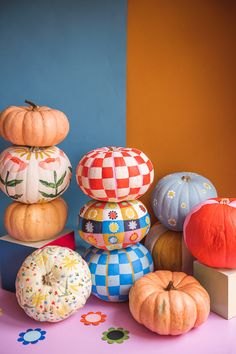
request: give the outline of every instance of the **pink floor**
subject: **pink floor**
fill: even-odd
[[[151,354],[172,354],[176,353],[187,354],[236,354],[236,318],[231,320],[227,321],[212,313],[207,322],[199,328],[192,331],[184,335],[176,337],[161,337],[150,332],[133,320],[130,314],[126,303],[118,304],[109,304],[97,299],[92,296],[84,308],[80,310],[77,314],[62,322],[55,324],[42,323],[36,322],[27,317],[17,304],[14,294],[0,289],[0,354],[30,353],[53,354],[87,354],[91,353],[102,354],[110,353],[115,354],[121,353],[124,354],[142,354],[146,353]],[[125,340],[120,344],[116,343],[108,344],[107,341],[101,339],[104,333],[111,327],[117,328],[120,327],[128,331],[129,338]],[[45,339],[41,340],[34,344],[23,345],[23,343],[18,341],[19,334],[28,330],[26,329],[36,329],[47,332],[44,335]],[[89,312],[101,312],[107,316],[105,321],[96,326],[92,325],[86,325],[81,321],[81,316]]]

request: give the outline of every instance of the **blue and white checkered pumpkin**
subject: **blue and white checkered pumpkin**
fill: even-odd
[[[128,301],[128,294],[130,289],[136,280],[148,273],[153,271],[153,263],[151,255],[147,249],[142,244],[138,243],[127,248],[109,251],[92,247],[85,253],[84,257],[89,266],[92,277],[92,293],[99,298],[106,301],[115,302]]]

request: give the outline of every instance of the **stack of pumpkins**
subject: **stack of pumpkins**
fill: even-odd
[[[128,294],[131,287],[136,280],[153,270],[153,264],[151,256],[147,249],[139,242],[146,235],[150,228],[150,219],[147,208],[137,199],[147,191],[153,181],[154,175],[153,165],[146,155],[138,149],[117,147],[104,147],[91,151],[84,156],[79,163],[76,170],[77,182],[84,193],[93,199],[81,208],[79,216],[79,236],[93,246],[86,253],[84,257],[89,265],[92,276],[92,293],[103,300],[117,302],[128,300]]]
[[[43,106],[40,107],[31,102],[26,100],[30,107],[24,106],[17,107],[13,106],[9,107],[0,113],[0,135],[6,140],[10,141],[13,145],[2,152],[0,156],[0,188],[7,196],[13,200],[13,203],[8,206],[5,212],[4,224],[9,234],[14,238],[23,241],[36,241],[49,239],[61,232],[65,225],[67,217],[67,204],[63,199],[59,198],[69,185],[72,171],[70,161],[64,152],[54,145],[60,143],[67,135],[69,131],[69,123],[67,118],[63,112]]]
[[[210,198],[215,198],[217,195],[216,189],[210,181],[204,177],[198,174],[189,172],[178,172],[166,176],[159,180],[153,192],[152,201],[152,208],[159,222],[153,225],[145,240],[145,244],[151,253],[153,258],[155,269],[161,270],[184,271],[188,273],[192,272],[193,259],[185,244],[183,237],[183,227],[185,219],[193,207]]]

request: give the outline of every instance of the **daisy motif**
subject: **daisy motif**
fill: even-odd
[[[172,226],[176,226],[176,220],[174,218],[170,218],[169,220],[168,218],[168,224]]]
[[[181,208],[185,209],[187,206],[188,205],[184,202],[181,203]]]
[[[19,333],[19,337],[17,340],[17,341],[22,343],[23,345],[34,344],[38,343],[38,341],[41,341],[45,339],[45,337],[46,331],[39,329],[41,328],[37,328],[35,329],[28,329],[26,330],[28,331]]]
[[[109,219],[113,219],[111,220],[117,219],[118,215],[117,212],[112,210],[112,212],[111,210],[108,214]]]
[[[107,315],[101,312],[88,312],[88,313],[81,316],[81,318],[80,322],[84,323],[84,325],[92,325],[96,326],[106,321]]]
[[[171,190],[170,191],[169,190],[167,194],[168,198],[173,199],[175,196],[175,191]]]
[[[148,224],[150,223],[150,219],[149,216],[146,216],[145,220],[147,225]]]
[[[92,233],[94,228],[93,224],[89,221],[85,224],[85,228],[88,233]]]
[[[210,184],[208,183],[203,183],[203,185],[206,189],[210,190],[211,188]]]
[[[133,220],[129,222],[128,225],[128,226],[130,230],[134,230],[137,229],[137,222]]]
[[[114,233],[118,231],[119,230],[119,226],[118,223],[114,222],[111,222],[109,225],[109,230]]]

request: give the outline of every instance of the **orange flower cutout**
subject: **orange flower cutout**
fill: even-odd
[[[84,323],[84,325],[92,325],[96,326],[106,321],[106,315],[100,312],[88,312],[88,313],[81,316],[81,318],[80,322]]]

